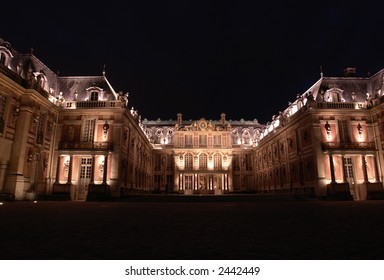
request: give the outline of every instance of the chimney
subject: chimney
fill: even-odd
[[[177,123],[179,127],[182,125],[182,115],[183,114],[179,113],[177,115]]]
[[[354,67],[346,67],[344,70],[344,76],[347,77],[355,77],[356,75],[356,68]]]
[[[221,115],[221,121],[222,125],[224,125],[226,120],[226,118],[225,120],[226,115],[227,114],[223,113]]]

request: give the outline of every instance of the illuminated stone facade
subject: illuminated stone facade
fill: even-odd
[[[289,104],[285,110],[273,116],[269,123],[261,124],[256,120],[228,120],[224,113],[216,120],[184,120],[181,113],[176,116],[176,120],[143,120],[138,111],[130,106],[128,94],[115,91],[103,72],[101,76],[81,76],[63,77],[56,74],[31,53],[21,54],[14,50],[9,43],[0,39],[0,192],[14,195],[17,200],[32,199],[52,199],[85,200],[118,198],[134,194],[159,193],[194,195],[199,194],[222,195],[232,193],[307,195],[319,198],[364,200],[384,198],[382,181],[384,169],[383,159],[384,121],[384,69],[369,77],[355,77],[355,68],[347,68],[345,77],[322,77],[306,91]]]

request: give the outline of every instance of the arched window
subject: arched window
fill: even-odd
[[[98,92],[94,91],[92,93],[91,91],[91,96],[90,100],[93,101],[98,101]]]
[[[189,153],[185,155],[185,169],[189,169],[189,170],[193,168],[193,163],[192,154]]]
[[[205,154],[201,154],[199,158],[199,169],[202,170],[207,170],[207,155]]]
[[[214,169],[217,170],[221,170],[222,168],[222,158],[220,154],[216,153],[214,156]]]
[[[0,134],[3,133],[4,128],[5,124],[5,112],[6,106],[7,96],[4,95],[0,93]]]
[[[4,52],[0,52],[0,64],[6,65],[5,64],[6,60],[6,56],[5,56]]]
[[[13,56],[11,52],[8,50],[9,46],[0,46],[0,64],[4,65],[9,68],[10,68],[11,58],[12,60]]]
[[[246,130],[248,129],[244,130],[242,135],[243,139],[243,144],[250,144],[250,134],[248,130]]]

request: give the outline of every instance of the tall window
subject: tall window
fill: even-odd
[[[88,142],[93,142],[94,138],[95,122],[97,121],[94,119],[87,119],[84,121],[83,132],[83,141]]]
[[[192,154],[189,153],[185,155],[185,169],[191,170],[193,167],[193,161]]]
[[[45,124],[46,116],[45,114],[40,114],[38,123],[37,134],[36,143],[38,144],[42,144],[44,139],[44,128]]]
[[[338,122],[339,132],[340,142],[348,142],[350,141],[348,133],[347,121],[345,120],[339,120]]]
[[[188,147],[192,147],[192,135],[185,135],[185,146]]]
[[[344,171],[347,179],[353,179],[353,172],[352,159],[350,158],[345,158],[343,159],[344,163]]]
[[[192,175],[185,175],[184,180],[185,178],[185,189],[187,190],[191,190],[192,188]]]
[[[221,135],[214,135],[214,146],[219,147],[217,146],[221,146]]]
[[[5,95],[1,94],[0,95],[0,133],[3,133],[4,128],[5,124],[5,109],[7,97]]]
[[[250,144],[250,135],[248,130],[245,130],[243,133],[242,137],[243,139],[243,144]]]
[[[155,161],[154,164],[154,170],[156,171],[160,171],[161,169],[161,154],[155,154],[154,161]]]
[[[171,171],[173,168],[173,155],[171,154],[167,154],[166,159],[166,167],[167,171]]]
[[[246,171],[252,171],[252,159],[251,154],[246,154],[245,157],[245,161]]]
[[[201,154],[199,158],[199,169],[202,170],[207,170],[207,155],[205,154]]]
[[[220,154],[216,153],[214,156],[214,169],[217,170],[221,170],[222,168],[222,158]]]
[[[207,135],[199,135],[199,146],[202,147],[206,147],[207,145]]]
[[[80,178],[83,179],[90,179],[91,177],[92,162],[92,158],[82,158],[81,161]]]
[[[240,169],[240,161],[239,154],[234,154],[233,157],[233,168],[235,171],[239,171]]]
[[[0,52],[0,63],[4,65],[5,65],[6,57],[4,53],[2,52]]]
[[[91,93],[91,101],[98,101],[98,92],[94,91],[92,92]]]

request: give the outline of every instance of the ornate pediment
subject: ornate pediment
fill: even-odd
[[[194,122],[190,125],[185,126],[180,128],[180,130],[191,131],[205,131],[212,130],[213,128],[211,121],[208,121],[203,118],[202,118],[199,120]]]

